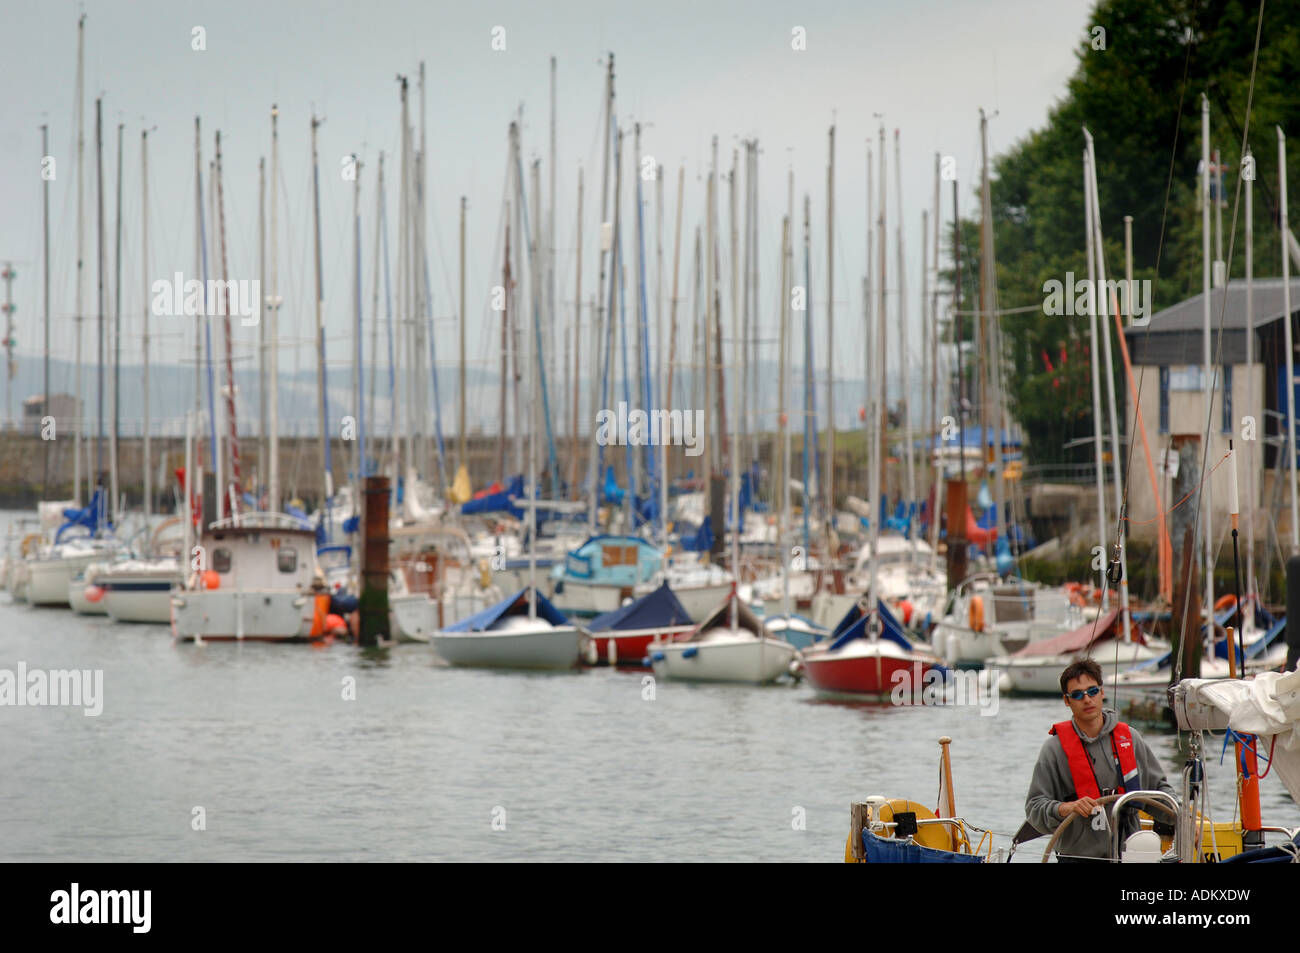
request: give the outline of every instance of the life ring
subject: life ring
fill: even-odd
[[[976,632],[983,632],[985,627],[984,622],[984,608],[982,596],[974,595],[970,597],[968,615],[970,628]]]
[[[1229,593],[1221,596],[1214,604],[1214,611],[1218,612],[1230,607],[1234,607],[1236,603],[1236,599],[1235,595]]]

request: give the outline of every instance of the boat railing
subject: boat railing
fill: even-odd
[[[208,531],[243,528],[251,528],[311,530],[309,522],[286,513],[258,511],[253,511],[217,520],[208,525]]]
[[[1118,823],[1122,810],[1131,802],[1142,802],[1148,807],[1159,805],[1166,807],[1174,821],[1174,836],[1175,850],[1181,861],[1186,862],[1191,860],[1191,856],[1183,857],[1184,850],[1191,846],[1183,843],[1181,825],[1177,823],[1181,810],[1178,800],[1173,796],[1163,791],[1147,790],[1136,790],[1121,794],[1110,808],[1112,837],[1111,860],[1121,859],[1120,835],[1122,826]]]

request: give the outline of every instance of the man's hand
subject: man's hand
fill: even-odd
[[[1085,818],[1089,817],[1100,802],[1096,799],[1089,797],[1085,797],[1074,801],[1062,802],[1057,809],[1058,815],[1063,819],[1073,813]]]

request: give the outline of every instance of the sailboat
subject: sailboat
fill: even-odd
[[[534,669],[569,669],[578,666],[583,636],[549,600],[529,586],[485,610],[433,633],[429,642],[440,657],[452,666]]]
[[[797,654],[794,645],[767,633],[762,622],[738,596],[734,585],[723,602],[685,640],[673,641],[660,637],[649,645],[648,652],[656,676],[677,680],[731,682],[765,684],[776,680],[788,671]]]

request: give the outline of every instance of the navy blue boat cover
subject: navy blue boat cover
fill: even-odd
[[[508,598],[487,609],[445,627],[442,631],[456,632],[477,631],[485,631],[491,629],[502,619],[508,616],[517,615],[528,616],[528,588],[526,587]],[[536,616],[558,626],[568,624],[567,618],[542,595],[538,593],[536,597]]]
[[[688,613],[665,581],[659,588],[636,600],[613,611],[597,616],[584,627],[590,632],[619,631],[632,631],[694,624]]]
[[[837,625],[830,635],[831,642],[830,649],[836,649],[857,638],[869,637],[866,625],[869,616],[856,603]],[[883,601],[878,600],[878,607],[882,622],[882,629],[880,638],[889,640],[910,651],[914,647],[905,634],[902,627]]]

